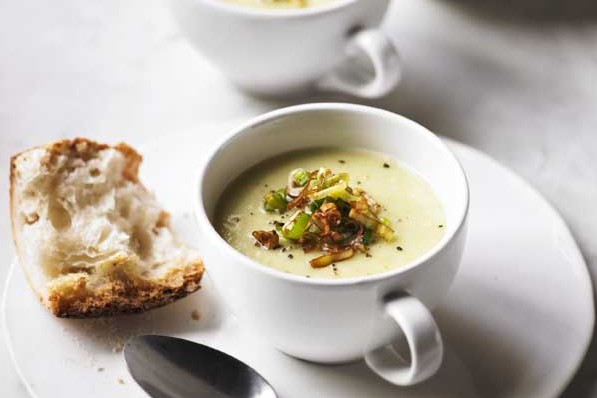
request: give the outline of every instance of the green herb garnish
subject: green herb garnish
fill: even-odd
[[[363,234],[363,238],[362,241],[365,246],[369,246],[371,243],[373,236],[373,230],[367,228]]]
[[[310,203],[309,208],[311,212],[312,213],[313,213],[318,210],[325,200],[326,199],[317,199],[319,200],[315,200]]]

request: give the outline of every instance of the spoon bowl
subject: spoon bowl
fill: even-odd
[[[276,393],[270,384],[254,369],[232,356],[207,346],[178,338],[156,335],[144,335],[130,338],[124,348],[124,355],[128,369],[134,379],[152,398],[276,398]]]

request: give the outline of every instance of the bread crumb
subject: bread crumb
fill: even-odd
[[[96,370],[99,372],[103,372],[104,370],[104,368],[102,367],[100,367]]]
[[[201,315],[198,310],[193,310],[191,313],[191,318],[196,321],[199,321],[201,319]]]
[[[117,378],[117,382],[122,385],[126,384],[125,383],[123,379],[121,378]]]
[[[113,347],[112,351],[115,353],[119,353],[122,352],[123,348],[124,348],[124,344],[120,342],[119,342]]]

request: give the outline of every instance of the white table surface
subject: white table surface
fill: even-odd
[[[525,0],[507,3],[488,0],[398,0],[391,9],[386,26],[402,52],[405,76],[399,88],[386,99],[369,103],[409,116],[433,130],[482,150],[518,172],[547,197],[564,216],[578,240],[594,276],[597,271],[597,2],[578,0],[565,2]],[[4,265],[0,267],[2,284],[14,252],[10,236],[7,193],[9,156],[25,148],[59,138],[81,135],[111,142],[126,141],[133,145],[204,122],[236,119],[292,103],[335,99],[330,97],[300,99],[292,102],[266,101],[242,95],[190,47],[178,30],[162,0],[18,0],[0,0],[0,192],[0,253]],[[581,368],[564,397],[597,397],[597,342],[593,343]],[[26,397],[2,343],[0,347],[0,397]]]

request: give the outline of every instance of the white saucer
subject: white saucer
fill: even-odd
[[[469,241],[460,270],[450,294],[435,313],[445,341],[446,356],[439,373],[429,381],[412,388],[394,387],[373,375],[362,363],[340,366],[320,366],[287,357],[244,329],[228,313],[208,277],[200,292],[177,303],[142,315],[101,320],[63,320],[54,318],[38,302],[28,287],[18,266],[14,263],[8,278],[3,304],[7,340],[15,366],[31,395],[35,397],[73,397],[146,396],[127,373],[122,355],[115,351],[131,334],[158,333],[184,337],[220,348],[255,367],[272,383],[281,397],[491,397],[552,397],[558,395],[569,381],[583,358],[592,334],[594,319],[593,296],[588,271],[578,248],[563,220],[544,199],[518,177],[486,156],[468,147],[449,141],[450,145],[462,162],[470,180],[471,200]],[[204,125],[187,134],[167,137],[142,148],[145,161],[141,171],[146,184],[157,192],[158,199],[172,212],[175,226],[187,240],[201,246],[190,211],[193,175],[205,149],[227,130],[227,125]],[[191,318],[192,310],[198,310],[202,316],[199,322]]]

